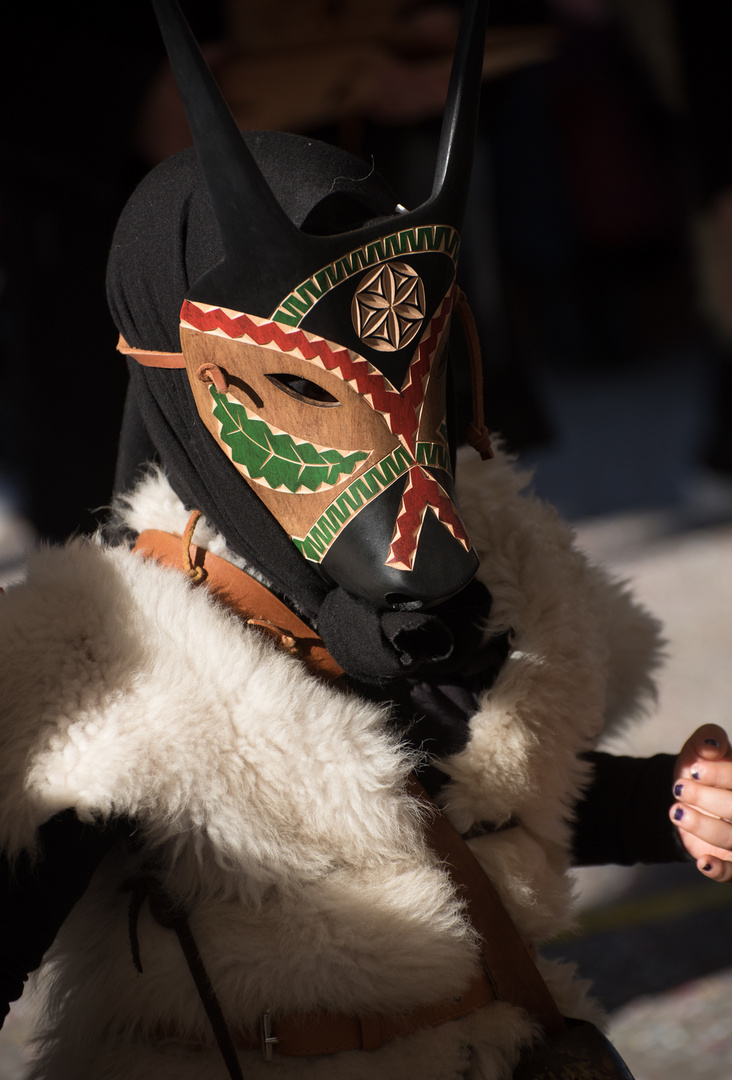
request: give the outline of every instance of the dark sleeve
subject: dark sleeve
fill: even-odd
[[[576,825],[574,834],[573,865],[578,866],[614,864],[625,865],[686,861],[688,857],[678,839],[677,832],[667,814],[673,801],[672,791],[675,756],[662,754],[649,758],[622,757],[599,752],[592,752],[582,756],[594,766],[594,778],[584,797],[576,806]]]
[[[0,854],[0,1027],[9,1009],[9,1003],[20,997],[28,974],[40,965],[42,959],[68,914],[86,889],[96,868],[113,843],[118,831],[116,825],[98,829],[80,822],[73,810],[68,810],[51,819],[39,829],[40,847],[37,856],[31,859],[24,853],[12,864]]]

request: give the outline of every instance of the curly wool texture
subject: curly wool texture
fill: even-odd
[[[518,817],[520,826],[506,834],[470,841],[475,854],[497,887],[511,915],[526,935],[541,941],[571,924],[571,889],[566,875],[572,807],[587,780],[587,767],[576,755],[593,747],[607,721],[637,717],[654,698],[653,670],[660,664],[660,624],[634,602],[625,586],[611,580],[573,548],[572,534],[553,508],[530,495],[521,496],[530,479],[500,453],[488,473],[470,456],[460,461],[460,502],[482,564],[478,574],[494,598],[486,629],[489,634],[510,633],[512,649],[492,688],[484,694],[471,724],[469,744],[442,766],[452,779],[442,794],[446,814],[462,832],[484,818],[499,825]]]
[[[145,562],[125,549],[78,541],[35,557],[26,586],[10,591],[0,604],[0,677],[7,688],[0,737],[0,837],[10,851],[32,846],[36,827],[56,811],[71,806],[86,820],[123,814],[137,819],[144,857],[154,856],[169,889],[191,907],[191,925],[228,1019],[235,1025],[255,1024],[261,1011],[399,1011],[461,990],[475,966],[475,942],[446,876],[424,847],[418,816],[402,787],[413,761],[388,731],[384,710],[326,686],[176,572]],[[462,468],[461,506],[482,561],[481,575],[494,597],[487,633],[512,631],[511,655],[471,722],[469,744],[441,765],[451,778],[444,793],[447,813],[462,830],[477,821],[519,818],[520,826],[470,842],[526,939],[547,937],[572,919],[566,872],[570,808],[586,777],[575,756],[597,738],[607,708],[639,709],[648,693],[657,647],[656,624],[571,548],[571,536],[550,508],[520,493],[525,480],[501,457]],[[136,871],[135,856],[112,851],[64,928],[46,967],[49,1013],[33,1078],[48,1080],[69,1066],[78,1080],[221,1075],[216,1050],[186,1053],[179,1044],[149,1043],[163,1029],[211,1042],[208,1027],[176,939],[142,909],[139,934],[145,976],[138,976],[129,957],[126,883]],[[462,1020],[394,1042],[378,1051],[276,1063],[282,1077],[498,1080],[510,1075],[520,1048],[534,1037],[521,1010],[496,1004]],[[182,530],[187,514],[157,474],[128,502],[127,523]],[[597,1014],[583,985],[554,964],[548,974],[560,1008],[577,1017]],[[241,1055],[253,1077],[266,1068]]]

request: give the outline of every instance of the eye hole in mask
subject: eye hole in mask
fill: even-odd
[[[342,405],[340,401],[318,384],[299,376],[285,373],[279,374],[268,374],[267,378],[277,387],[296,399],[321,407],[330,407]]]

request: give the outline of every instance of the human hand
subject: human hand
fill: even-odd
[[[726,731],[717,725],[708,724],[699,727],[685,744],[677,759],[674,775],[674,796],[676,801],[670,810],[671,819],[678,828],[680,840],[689,854],[696,859],[697,867],[705,876],[718,882],[732,882],[732,750]]]

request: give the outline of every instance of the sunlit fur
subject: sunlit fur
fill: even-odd
[[[0,839],[10,852],[32,848],[37,825],[68,806],[87,821],[125,815],[137,821],[144,854],[131,856],[121,844],[110,853],[62,930],[39,981],[48,1006],[39,1033],[39,1058],[28,1075],[38,1080],[218,1080],[226,1074],[176,939],[142,908],[138,928],[144,975],[133,967],[128,936],[129,883],[149,860],[191,912],[191,926],[230,1025],[255,1025],[261,1011],[398,1011],[458,992],[475,966],[476,944],[445,874],[424,847],[418,816],[402,787],[413,760],[388,730],[384,710],[326,686],[182,576],[98,541],[78,540],[32,557],[28,582],[0,600],[0,676],[4,693],[0,730]],[[526,940],[545,939],[571,922],[571,886],[566,874],[571,806],[587,777],[575,755],[593,744],[606,715],[628,717],[649,697],[658,644],[656,624],[571,547],[571,535],[552,510],[520,491],[526,481],[501,455],[491,463],[461,463],[460,499],[494,601],[487,632],[512,630],[512,650],[493,689],[484,696],[466,748],[446,762],[445,810],[462,831],[478,820],[520,819],[518,827],[471,842]],[[278,1061],[274,1072],[285,1080],[506,1080],[533,1029],[521,1011],[505,1004],[386,1045],[379,1051]],[[156,527],[182,532],[188,515],[160,474],[152,474],[119,511],[131,528]],[[544,968],[560,1007],[575,1016],[597,1016],[597,1009],[570,970],[555,963]],[[249,1051],[241,1057],[246,1077],[270,1078],[273,1068]],[[203,532],[195,538],[226,555],[222,539]],[[160,1034],[167,1031],[202,1043],[195,1050]]]

